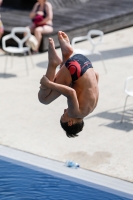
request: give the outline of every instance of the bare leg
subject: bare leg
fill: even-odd
[[[62,53],[62,60],[63,58],[62,67],[63,65],[69,58],[73,53],[73,49],[70,43],[68,36],[66,35],[67,34],[61,31],[59,31],[58,34],[58,38],[60,45]]]
[[[37,28],[35,28],[34,33],[35,36],[38,42],[38,46],[36,50],[38,52],[39,47],[42,39],[42,29],[41,31],[42,27],[41,28],[39,27]]]
[[[3,24],[0,18],[0,39],[1,39],[4,32],[4,27],[3,27]],[[3,2],[0,0],[0,2]],[[1,3],[0,3],[1,6]],[[0,17],[1,18],[1,17]]]
[[[31,33],[35,32],[34,31],[34,27],[35,28],[33,24],[30,26],[25,27],[28,28],[29,28]],[[24,33],[24,35],[25,37],[27,33]]]
[[[56,51],[55,48],[54,42],[52,38],[49,38],[49,44],[48,53],[48,57],[49,61],[47,70],[46,74],[47,78],[51,81],[54,81],[56,70],[57,66],[61,64],[62,61],[59,56],[58,56]]]
[[[56,70],[57,66],[61,64],[62,61],[57,54],[57,51],[56,53],[54,42],[52,38],[49,38],[48,56],[49,61],[47,70],[46,75],[46,76],[50,81],[54,81],[55,77]],[[44,103],[43,102],[47,96],[48,96],[51,91],[52,90],[43,87],[43,77],[40,82],[41,83],[40,90],[38,96],[38,97],[40,101],[40,102]]]
[[[31,26],[27,26],[26,28],[29,28],[31,33],[35,32],[34,31],[34,29],[35,27],[33,23]],[[27,32],[24,32],[23,36],[25,37],[27,34]],[[26,45],[28,45],[27,43]],[[26,42],[27,42],[27,41],[26,40]]]
[[[3,33],[0,32],[0,40],[2,37]]]
[[[54,29],[50,26],[44,25],[46,26],[42,26],[35,28],[34,33],[35,36],[38,42],[38,46],[36,50],[37,52],[39,49],[42,38],[42,34],[44,34],[51,33],[53,30]]]
[[[0,32],[0,40],[1,40],[3,33],[4,32]],[[1,47],[0,49],[1,51]]]

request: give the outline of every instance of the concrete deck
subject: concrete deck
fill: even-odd
[[[40,104],[38,100],[37,95],[39,88],[39,83],[40,79],[46,70],[47,64],[47,52],[45,53],[33,56],[35,67],[33,70],[29,60],[29,68],[30,74],[28,77],[26,74],[24,58],[22,57],[15,56],[13,60],[14,64],[13,68],[10,68],[11,61],[9,57],[6,79],[3,75],[3,71],[5,59],[5,55],[0,52],[0,85],[1,83],[0,92],[1,95],[0,100],[0,144],[14,148],[37,155],[56,160],[63,161],[72,159],[80,164],[82,168],[94,171],[114,177],[133,182],[133,99],[129,97],[128,101],[124,121],[121,125],[120,120],[126,95],[124,92],[124,85],[126,77],[133,75],[133,41],[132,39],[133,27],[128,28],[105,35],[104,39],[104,43],[97,47],[103,54],[108,73],[106,75],[99,57],[89,57],[92,61],[94,68],[99,72],[100,78],[99,84],[100,96],[98,105],[94,112],[85,119],[85,125],[84,129],[79,135],[79,137],[73,139],[67,138],[60,126],[59,120],[63,110],[67,106],[66,99],[62,96],[54,102],[47,106]],[[85,41],[75,45],[78,47],[85,47],[90,45]],[[60,49],[57,50],[60,55]]]
[[[95,29],[99,29],[105,33],[107,33],[125,28],[133,26],[133,0],[118,0],[120,1],[112,0],[100,0],[99,2],[96,0],[53,0],[50,1],[53,6],[53,32],[50,34],[44,34],[42,40],[39,50],[42,52],[47,51],[48,44],[47,42],[49,37],[54,38],[56,48],[59,47],[59,44],[57,36],[57,31],[61,30],[67,33],[70,39],[77,36],[86,35],[89,30]],[[18,10],[5,7],[7,4],[10,8],[12,6],[9,0],[3,2],[1,12],[2,17],[2,21],[4,25],[5,32],[3,33],[6,35],[11,31],[13,27],[20,27],[20,26],[24,27],[32,23],[29,17],[29,11],[22,10]],[[8,40],[6,45],[16,45],[16,43],[12,40]],[[21,5],[21,9],[23,6],[18,2],[21,2],[17,0],[18,4],[14,1],[14,9],[17,5]],[[30,11],[33,8],[31,7]],[[25,4],[27,5],[27,1]],[[5,3],[8,2],[8,4]]]

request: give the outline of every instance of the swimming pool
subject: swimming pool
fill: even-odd
[[[92,172],[86,170],[80,169],[73,169],[65,167],[63,163],[47,159],[34,155],[12,149],[4,146],[0,146],[0,200],[49,200],[124,200],[133,199],[133,184],[128,182],[123,181]]]

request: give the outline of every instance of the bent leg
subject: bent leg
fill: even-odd
[[[43,28],[43,32],[41,33],[45,34],[48,34],[53,32],[53,27],[48,25],[44,25]]]
[[[58,38],[60,45],[62,53],[62,58],[63,60],[61,68],[63,65],[64,63],[65,65],[65,63],[70,57],[73,53],[73,49],[71,45],[68,37],[66,33],[61,31],[59,31],[58,34]]]
[[[4,35],[4,29],[3,24],[0,18],[0,38],[1,40],[3,33]]]
[[[59,64],[60,66],[60,64],[62,61],[58,55],[55,49],[55,47],[53,39],[49,38],[49,42],[48,55],[48,59],[49,61],[47,70],[46,75],[46,76],[50,81],[54,81],[55,77],[56,69]]]
[[[31,33],[33,33],[35,28],[34,24],[30,25],[32,26],[28,26],[25,28],[29,28]],[[24,35],[25,37],[27,33],[24,33]]]
[[[0,34],[0,40],[2,37],[3,33],[1,31]]]
[[[51,81],[53,81],[57,83],[67,85],[67,86],[70,85],[70,84],[72,80],[71,81],[71,76],[68,70],[65,66],[61,67],[63,68],[59,70],[57,74],[56,75],[56,70],[57,66],[61,64],[62,61],[57,54],[57,52],[56,52],[54,43],[53,39],[49,38],[49,44],[48,55],[49,61],[47,70],[46,75],[47,78]]]
[[[41,27],[37,27],[36,29],[35,27],[34,34],[38,42],[38,46],[36,50],[37,51],[38,51],[42,38],[43,28]]]
[[[0,28],[0,39],[1,39],[4,33],[4,29],[2,28]]]
[[[50,37],[49,42],[49,46],[48,50],[49,58],[48,69],[47,67],[46,77],[51,81],[53,81],[59,84],[61,84],[69,86],[71,82],[71,77],[69,72],[65,66],[64,66],[60,69],[56,75],[55,76],[57,66],[63,61],[58,57],[58,56],[55,49],[54,42]],[[55,91],[51,91],[50,89],[45,88],[45,86],[43,86],[43,77],[40,82],[41,84],[40,90],[38,96],[41,103],[48,104],[55,100],[56,98],[60,96],[60,94],[59,93]]]
[[[42,38],[42,34],[47,34],[53,32],[53,27],[45,25],[46,26],[42,26],[35,28],[34,33],[35,36],[38,42],[38,46],[36,50],[37,52],[39,49]]]
[[[48,67],[46,72],[46,76],[50,81],[54,81],[55,77],[56,71],[57,66],[60,65],[60,64],[62,61],[57,54],[57,52],[56,52],[53,39],[49,38],[48,54],[48,58],[49,62],[48,63]],[[45,98],[50,94],[51,90],[44,87],[43,84],[43,76],[40,82],[41,86],[40,85],[40,90],[38,95],[39,99],[41,102],[45,101]]]
[[[59,92],[53,90],[45,89],[40,89],[39,94],[39,99],[41,103],[45,104],[49,104],[61,95]],[[54,82],[60,84],[68,86],[70,86],[72,81],[71,78],[70,74],[68,70],[64,65],[58,72],[55,77],[55,78]]]

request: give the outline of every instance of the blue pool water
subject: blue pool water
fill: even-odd
[[[7,161],[0,159],[0,200],[128,200],[128,198],[122,197],[103,191],[90,187],[86,186],[70,181],[60,178],[58,178],[52,175],[19,165],[13,163],[11,160]]]

